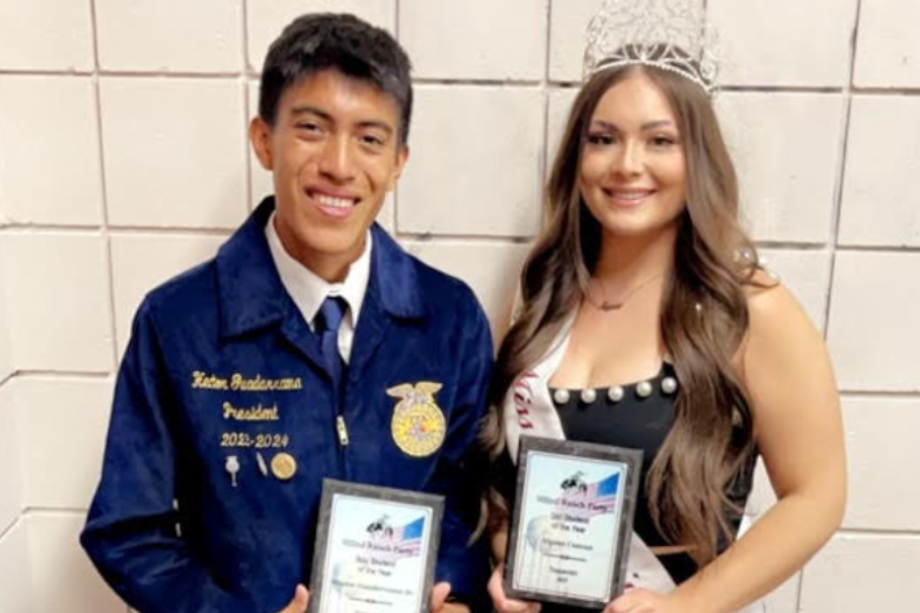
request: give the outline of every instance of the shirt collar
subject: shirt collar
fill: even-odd
[[[219,314],[222,338],[236,337],[278,323],[291,315],[297,308],[282,283],[271,253],[265,231],[268,219],[274,209],[274,197],[266,197],[243,224],[219,250],[216,259],[217,289],[220,306]],[[406,319],[424,318],[428,316],[423,287],[425,283],[419,276],[428,274],[428,268],[406,253],[376,222],[372,227],[373,249],[366,249],[370,254],[370,278],[367,284],[362,311],[367,315],[369,302],[373,302],[374,313],[382,312],[393,318]],[[304,318],[297,312],[298,319]]]
[[[269,248],[281,281],[288,293],[312,330],[314,319],[327,296],[338,296],[343,298],[348,305],[352,328],[356,328],[358,319],[367,289],[369,279],[373,238],[371,232],[368,230],[364,249],[358,259],[352,263],[344,281],[340,283],[329,283],[291,256],[285,249],[275,226],[276,213],[272,212],[265,226],[265,233]]]

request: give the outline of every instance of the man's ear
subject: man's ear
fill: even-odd
[[[387,186],[387,191],[392,191],[395,187],[408,160],[410,151],[408,145],[402,145],[397,153],[396,163]]]
[[[251,120],[249,128],[249,136],[252,147],[262,166],[266,171],[273,171],[273,161],[271,147],[271,136],[272,128],[260,117],[256,116]]]

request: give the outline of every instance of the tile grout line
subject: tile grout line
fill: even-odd
[[[88,507],[68,507],[34,506],[24,507],[22,514],[24,518],[27,515],[63,516],[71,517],[74,516],[85,516],[88,511]]]
[[[250,104],[251,95],[250,90],[252,86],[248,75],[249,71],[248,34],[248,0],[241,0],[241,37],[243,73],[240,77],[243,83],[244,109],[243,127],[244,137],[244,178],[246,194],[247,210],[251,213],[255,207],[255,196],[253,192],[253,179],[252,156],[250,150],[248,135],[248,125],[252,115]]]
[[[63,370],[21,370],[17,372],[17,377],[24,378],[36,378],[67,379],[94,380],[106,380],[112,377],[113,372],[90,372]]]
[[[837,391],[842,399],[881,399],[904,400],[916,400],[920,399],[920,390],[912,391],[867,390],[855,390],[841,389]]]
[[[874,528],[842,528],[837,530],[836,535],[845,536],[870,537],[884,537],[915,538],[920,539],[920,529],[896,529]]]
[[[40,233],[64,233],[72,235],[85,236],[98,235],[106,231],[111,235],[149,234],[181,236],[210,236],[227,237],[233,233],[233,228],[203,227],[155,226],[108,225],[91,226],[30,225],[27,225],[13,225],[4,228],[10,236],[19,236]]]
[[[541,200],[535,203],[541,212],[539,221],[542,223],[542,198],[548,178],[548,173],[551,166],[549,159],[549,140],[551,94],[550,80],[552,35],[552,4],[554,0],[545,0],[544,10],[545,24],[543,71],[540,89],[543,100],[543,144],[541,154],[539,158],[538,175],[540,179],[540,188],[539,193]],[[518,281],[507,290],[517,291]]]
[[[845,175],[849,134],[848,135],[852,105],[852,98],[850,94],[845,94],[844,105],[841,122],[840,147],[837,167],[838,171],[834,193],[834,200],[831,220],[829,249],[830,257],[826,295],[827,299],[824,310],[824,328],[822,335],[826,344],[830,327],[833,300],[834,279],[836,270],[838,252],[846,252],[845,248],[841,250],[838,244],[845,183],[846,179]]]
[[[840,225],[846,177],[847,150],[849,141],[849,130],[853,96],[852,91],[853,75],[856,57],[861,5],[861,0],[856,0],[855,14],[851,33],[848,77],[843,92],[844,104],[839,147],[838,172],[835,186],[834,207],[832,214],[829,249],[830,253],[830,260],[827,284],[827,301],[825,306],[822,336],[826,344],[831,323],[832,306],[834,299],[834,276],[835,278]],[[801,612],[803,595],[805,587],[805,568],[799,571],[799,580],[796,598],[795,610]]]
[[[141,78],[165,80],[175,79],[232,80],[241,78],[249,80],[258,80],[261,72],[254,70],[215,72],[201,72],[125,70],[101,70],[88,71],[82,70],[0,69],[0,76],[17,76],[30,77],[53,76],[75,77],[97,76],[111,78]],[[726,85],[719,88],[720,92],[727,93],[811,94],[843,94],[889,96],[920,96],[920,87],[860,87],[806,86],[782,85],[778,86],[762,85]],[[579,81],[557,80],[510,79],[444,78],[419,77],[412,80],[414,85],[472,86],[512,88],[533,88],[546,85],[548,89],[577,89],[583,84]]]
[[[859,24],[862,0],[856,0],[854,21],[851,33],[848,77],[844,93],[844,108],[841,120],[840,146],[838,164],[837,183],[835,187],[835,197],[830,232],[830,268],[828,278],[827,301],[825,307],[823,336],[826,343],[828,340],[834,296],[833,294],[838,252],[846,253],[849,249],[840,247],[840,230],[846,181],[846,175],[849,141],[849,133],[851,122],[853,101],[852,88],[856,61]]]
[[[101,96],[101,77],[97,12],[96,7],[97,0],[90,0],[93,45],[94,67],[93,79],[97,134],[100,190],[102,213],[101,235],[103,239],[104,249],[104,258],[108,283],[108,298],[107,303],[109,319],[110,346],[111,350],[112,366],[118,366],[118,352],[116,314],[114,291],[115,286],[113,253],[111,236],[109,232],[109,208],[107,184],[106,180],[105,147],[103,135],[103,117]]]
[[[6,526],[2,529],[0,529],[0,544],[23,522],[24,515],[24,511],[20,510],[20,514],[12,521]]]

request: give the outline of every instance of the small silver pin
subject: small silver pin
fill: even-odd
[[[237,455],[231,455],[227,457],[225,465],[225,470],[230,474],[232,487],[237,488],[237,475],[240,469],[240,464]]]
[[[264,477],[268,477],[268,468],[266,463],[261,453],[256,451],[257,462],[259,470]]]

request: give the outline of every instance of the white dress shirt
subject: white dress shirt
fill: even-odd
[[[372,249],[372,234],[368,231],[364,250],[357,260],[351,265],[344,281],[340,283],[329,283],[292,257],[285,249],[275,227],[275,211],[266,223],[265,232],[273,260],[283,285],[311,329],[315,330],[317,314],[327,296],[337,296],[343,298],[348,306],[338,332],[338,349],[345,363],[349,363],[354,335],[370,276],[370,256]]]

